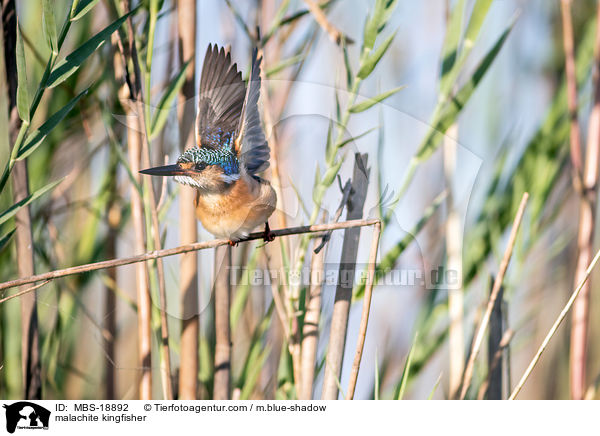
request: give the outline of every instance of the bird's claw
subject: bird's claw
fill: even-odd
[[[275,239],[275,235],[270,230],[268,222],[266,224],[265,222],[265,227],[263,239],[264,242],[271,242]]]
[[[275,236],[270,232],[264,234],[266,235],[263,238],[264,242],[271,242],[275,240]]]
[[[238,242],[230,239],[228,242],[228,244],[230,247],[234,247],[238,245]]]

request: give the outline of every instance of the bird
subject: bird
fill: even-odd
[[[246,86],[236,64],[232,63],[230,51],[209,43],[204,59],[200,81],[198,106],[195,127],[195,145],[179,156],[175,164],[144,169],[139,173],[155,176],[172,176],[176,182],[195,188],[195,213],[205,229],[217,238],[228,239],[231,246],[235,245],[259,225],[265,224],[264,241],[274,240],[267,221],[276,207],[277,198],[271,182],[257,175],[269,167],[270,149],[263,130],[258,105],[261,84],[260,69],[262,57],[258,58],[258,51],[255,47],[252,52],[250,75]]]

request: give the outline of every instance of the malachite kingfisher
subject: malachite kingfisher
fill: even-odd
[[[265,224],[265,240],[272,240],[267,220],[275,209],[277,200],[275,192],[270,183],[257,175],[269,166],[270,149],[261,125],[258,104],[261,84],[260,67],[262,57],[258,58],[257,48],[253,50],[250,76],[246,87],[236,64],[232,64],[229,50],[209,44],[204,60],[200,83],[198,109],[195,128],[196,146],[188,149],[178,158],[176,164],[146,169],[139,173],[157,176],[173,176],[176,182],[196,188],[196,215],[205,229],[216,237],[229,239],[231,245],[245,237],[259,225]]]

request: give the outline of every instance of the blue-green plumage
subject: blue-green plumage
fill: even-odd
[[[178,159],[178,163],[182,163],[191,162],[198,165],[217,165],[221,167],[224,173],[228,176],[239,174],[239,162],[230,145],[231,141],[231,137],[230,137],[217,148],[198,147],[196,146],[185,151]]]

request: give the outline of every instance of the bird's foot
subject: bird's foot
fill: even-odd
[[[238,241],[235,241],[230,239],[228,242],[228,244],[230,247],[234,247],[238,245]]]
[[[268,222],[266,222],[265,225],[264,236],[263,238],[264,242],[271,242],[275,239],[275,235],[271,232]]]

